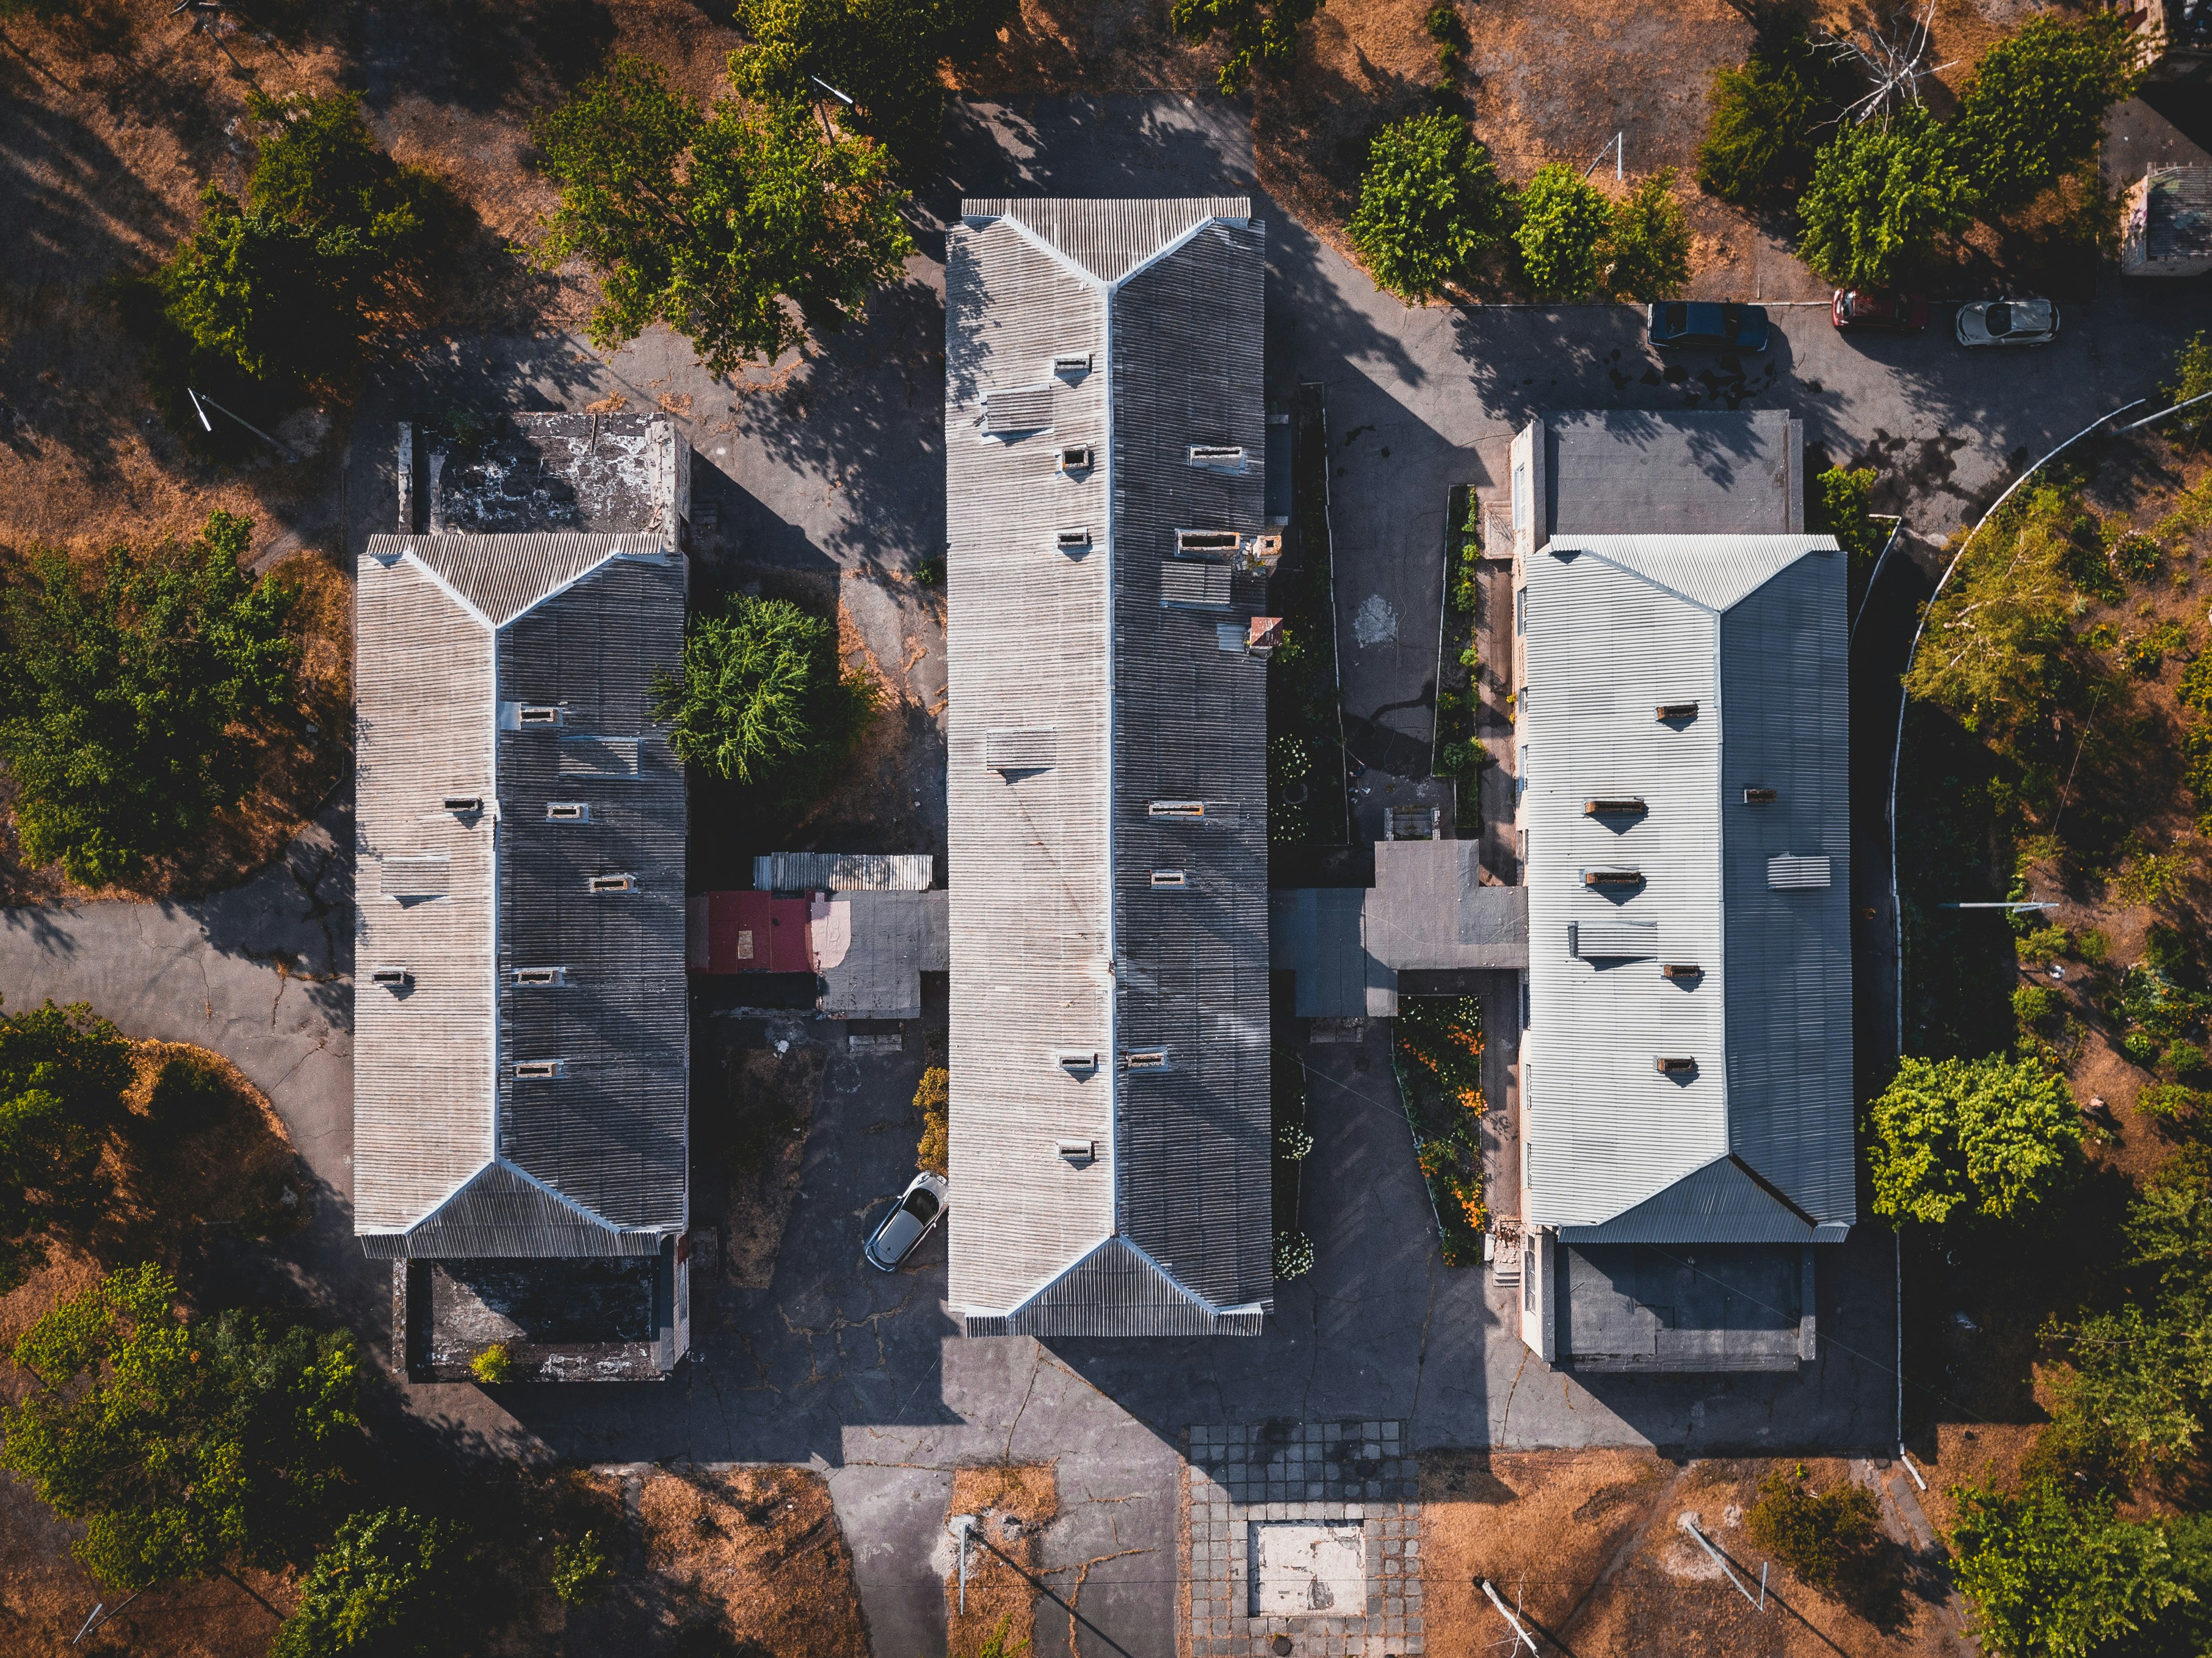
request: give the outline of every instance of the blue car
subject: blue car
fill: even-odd
[[[1648,332],[1653,345],[1665,349],[1700,346],[1726,348],[1753,353],[1766,350],[1770,324],[1763,306],[1730,302],[1652,302],[1648,308]]]

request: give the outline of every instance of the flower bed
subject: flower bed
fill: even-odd
[[[1478,602],[1477,569],[1482,555],[1478,503],[1472,487],[1461,485],[1449,491],[1446,521],[1444,609],[1438,670],[1433,769],[1437,777],[1452,779],[1457,786],[1456,832],[1464,839],[1478,832],[1480,821],[1480,772],[1489,759],[1486,746],[1475,735],[1480,701],[1480,643],[1476,627]]]
[[[1450,1266],[1480,1265],[1488,1216],[1484,1198],[1480,1124],[1485,1104],[1480,1083],[1483,1039],[1479,999],[1464,996],[1457,998],[1409,998],[1402,1002],[1394,1033],[1392,1056],[1399,1091],[1437,1218],[1444,1261]]]

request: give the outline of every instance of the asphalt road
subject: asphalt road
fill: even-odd
[[[1528,1362],[1480,1275],[1442,1267],[1379,1040],[1308,1051],[1319,1135],[1308,1215],[1319,1265],[1282,1292],[1273,1328],[1251,1343],[961,1341],[942,1308],[941,1244],[914,1271],[887,1280],[858,1262],[866,1208],[901,1183],[907,1146],[870,1125],[903,1113],[918,1061],[832,1053],[778,1276],[699,1338],[705,1361],[661,1387],[405,1390],[415,1419],[460,1446],[586,1459],[813,1461],[826,1470],[855,1554],[878,1653],[929,1652],[942,1640],[943,1519],[954,1466],[1001,1458],[1056,1460],[1066,1514],[1045,1544],[1056,1584],[1133,1654],[1170,1651],[1179,1436],[1189,1425],[1276,1417],[1404,1418],[1417,1447],[1656,1444],[1685,1454],[1762,1448],[1882,1449],[1890,1429],[1888,1249],[1869,1228],[1833,1256],[1820,1281],[1821,1361],[1799,1378],[1607,1379],[1595,1390]],[[1328,396],[1347,710],[1426,743],[1445,489],[1497,487],[1510,433],[1544,408],[1791,406],[1830,455],[1882,466],[1890,508],[1939,537],[2000,488],[2013,467],[2158,378],[2182,333],[2212,323],[2207,285],[2130,289],[2112,279],[2045,352],[1966,354],[1946,334],[1866,343],[1836,334],[1818,309],[1783,311],[1770,354],[1670,381],[1643,348],[1638,318],[1621,308],[1405,309],[1306,231],[1262,204],[1270,218],[1270,390],[1319,382]],[[356,539],[389,521],[389,420],[462,399],[574,407],[614,393],[678,405],[723,504],[726,546],[744,559],[835,571],[877,595],[858,606],[888,661],[908,632],[895,576],[942,547],[940,227],[961,195],[1256,192],[1247,119],[1233,107],[1177,100],[1109,100],[965,110],[907,283],[776,388],[732,394],[660,333],[603,363],[574,339],[477,341],[371,396],[349,458]],[[335,812],[270,872],[207,903],[0,911],[0,993],[91,1001],[134,1033],[199,1041],[229,1054],[275,1100],[320,1183],[316,1224],[290,1245],[259,1297],[319,1305],[383,1344],[383,1283],[349,1240],[350,1089],[347,820]],[[1890,674],[1906,605],[1889,604],[1861,641],[1861,682]],[[1882,718],[1879,698],[1854,705],[1863,734]]]

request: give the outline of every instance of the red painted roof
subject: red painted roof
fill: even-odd
[[[808,901],[804,899],[783,899],[752,890],[693,894],[687,902],[687,969],[693,973],[789,972],[813,971],[807,944]]]

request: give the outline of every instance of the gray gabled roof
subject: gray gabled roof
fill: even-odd
[[[659,535],[373,536],[357,580],[355,1204],[356,1229],[372,1255],[553,1256],[649,1253],[687,1217],[688,1019],[683,966],[684,795],[681,770],[648,712],[653,673],[680,664],[686,572],[683,558]],[[556,820],[554,802],[587,806],[588,821]],[[594,892],[594,877],[629,876],[625,890]],[[524,709],[559,710],[558,721],[525,722]],[[395,988],[372,981],[386,966],[409,975]],[[550,970],[550,984],[521,984],[520,971]]]
[[[1802,1241],[1839,1234],[1854,1218],[1844,558],[1829,538],[1794,535],[1612,536],[1559,533],[1525,562],[1525,694],[1517,726],[1528,897],[1529,1021],[1522,1039],[1528,1217],[1572,1242]],[[1588,815],[1589,802],[1632,800],[1642,811]],[[1632,885],[1590,887],[1591,872],[1633,874]],[[1697,966],[1696,978],[1665,978],[1668,965]],[[1691,1060],[1692,1070],[1662,1073],[1661,1059]]]
[[[1271,1296],[1264,661],[1221,648],[1220,620],[1261,609],[1264,588],[1225,565],[1180,563],[1177,531],[1262,529],[1264,232],[1243,198],[1175,202],[968,202],[947,245],[947,367],[951,1039],[952,1232],[950,1301],[978,1333],[1050,1308],[1053,1329],[1157,1332],[1167,1308],[1222,1332],[1255,1326]],[[1193,465],[1193,445],[1243,450],[1242,465]],[[992,417],[1007,391],[1026,399],[1020,429]],[[1152,802],[1206,802],[1203,817],[1154,815]],[[1091,465],[1062,471],[1060,454],[1089,448]],[[1093,1160],[1060,1155],[1063,1139],[1094,1144]],[[1181,886],[1155,887],[1154,869],[1182,870]],[[1127,1070],[1132,1052],[1159,1062]]]

